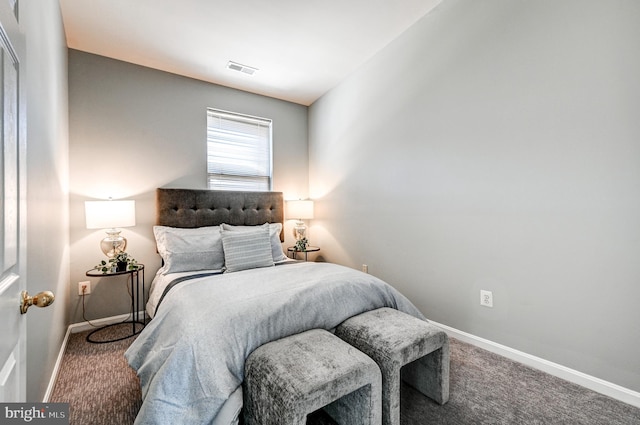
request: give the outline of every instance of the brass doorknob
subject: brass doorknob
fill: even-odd
[[[30,306],[35,305],[39,307],[46,307],[53,303],[55,299],[54,294],[50,291],[46,291],[40,292],[34,296],[29,296],[28,291],[22,291],[21,296],[20,310],[21,314],[25,314]]]

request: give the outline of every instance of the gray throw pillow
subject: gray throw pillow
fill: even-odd
[[[163,274],[211,269],[216,270],[222,269],[224,262],[224,255],[219,225],[215,226],[195,228],[176,228],[164,226],[154,226],[153,229],[158,251],[164,262],[164,270]]]
[[[268,224],[270,235],[270,240],[272,252],[273,261],[278,262],[283,261],[288,259],[282,248],[282,244],[280,240],[280,234],[282,230],[282,223],[270,223]],[[224,223],[220,225],[221,230],[236,231],[250,231],[254,230],[258,226],[235,226]]]
[[[245,231],[235,231],[221,230],[221,234],[225,261],[225,272],[234,272],[249,269],[274,266],[270,239],[269,226],[266,224],[262,226],[254,226],[253,229]]]

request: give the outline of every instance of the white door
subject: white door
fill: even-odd
[[[20,313],[20,296],[25,287],[25,271],[26,235],[25,228],[26,160],[25,156],[26,148],[24,93],[22,87],[24,64],[20,62],[20,58],[24,58],[24,41],[19,29],[19,17],[17,11],[17,0],[0,2],[0,134],[2,145],[0,152],[0,191],[1,195],[0,220],[0,402],[26,402],[26,317]]]

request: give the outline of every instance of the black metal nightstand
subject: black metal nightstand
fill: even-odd
[[[112,272],[104,273],[97,269],[91,269],[86,272],[86,276],[103,278],[108,277],[122,276],[129,275],[131,290],[131,302],[132,320],[108,325],[96,329],[87,335],[86,340],[92,343],[105,343],[114,342],[126,339],[139,334],[145,326],[145,314],[143,310],[141,321],[140,314],[140,291],[142,291],[142,309],[145,309],[144,300],[144,265],[139,263],[137,269],[117,272]],[[123,324],[124,323],[131,323],[132,327],[131,333],[119,338],[108,340],[92,340],[91,336],[97,332],[109,327]],[[140,286],[140,273],[142,276],[142,289]],[[136,330],[137,326],[140,329]]]
[[[297,253],[304,253],[304,260],[307,261],[307,254],[310,252],[316,252],[321,251],[319,247],[312,246],[308,246],[305,251],[302,251],[298,250],[293,246],[287,248],[288,253],[292,253],[289,258],[296,259],[297,259]]]

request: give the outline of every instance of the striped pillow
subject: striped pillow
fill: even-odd
[[[248,269],[274,266],[270,238],[269,226],[266,224],[249,231],[233,231],[221,230],[221,234],[225,260],[225,272],[234,272]]]
[[[282,223],[268,223],[270,233],[270,237],[273,260],[274,262],[278,262],[287,260],[288,258],[284,252],[283,253],[282,243],[280,240],[280,234],[282,230]],[[224,223],[220,225],[221,230],[238,231],[250,231],[255,230],[256,226],[239,226],[231,225]]]

